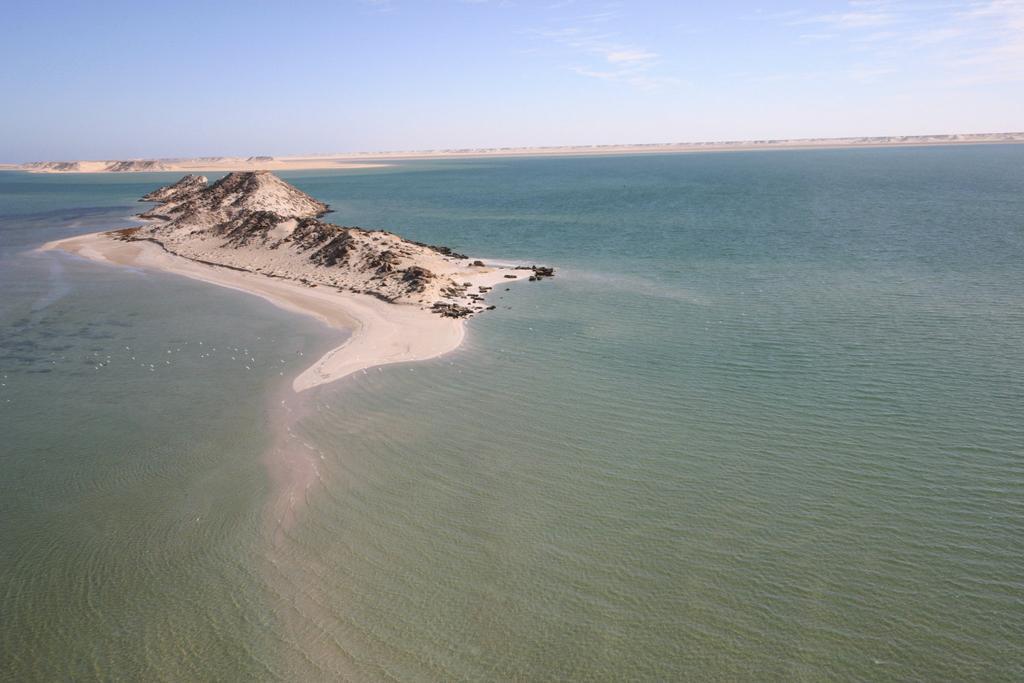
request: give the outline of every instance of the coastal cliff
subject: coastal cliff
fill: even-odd
[[[110,236],[127,241],[143,240],[157,243],[170,253],[203,263],[295,281],[311,287],[323,286],[370,295],[391,303],[415,305],[448,317],[466,317],[488,308],[483,297],[497,282],[522,279],[537,280],[555,274],[552,268],[531,266],[514,268],[490,266],[444,247],[413,242],[387,231],[339,226],[320,220],[329,210],[328,204],[316,200],[268,171],[230,173],[211,185],[205,176],[187,175],[172,185],[156,189],[141,199],[158,203],[138,216],[147,222],[144,227],[115,231]]]
[[[991,144],[1024,144],[1024,132],[1016,132],[858,137],[740,140],[532,147],[500,147],[317,154],[294,156],[257,155],[245,157],[215,156],[202,157],[91,161],[42,161],[11,165],[10,168],[36,173],[106,173],[160,171],[177,172],[212,172],[219,171],[366,168],[389,165],[390,160],[413,158],[443,158],[509,156],[603,155],[626,154],[726,151],[753,149],[793,149],[867,147],[886,147]]]
[[[98,172],[121,173],[167,171],[172,170],[167,164],[160,160],[119,160],[117,161],[59,161],[31,162],[20,165],[20,169],[33,173],[71,173]]]

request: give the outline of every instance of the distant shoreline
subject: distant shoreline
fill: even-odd
[[[157,159],[50,161],[19,164],[0,164],[0,170],[17,170],[38,173],[200,172],[259,170],[285,171],[292,170],[349,170],[388,167],[387,161],[426,159],[568,156],[605,156],[631,154],[652,154],[737,151],[901,147],[1024,143],[1024,132],[1003,133],[791,139],[578,146],[517,147],[367,152],[295,155],[286,156],[177,158]]]

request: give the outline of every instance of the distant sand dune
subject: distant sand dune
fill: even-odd
[[[91,161],[57,161],[35,162],[18,165],[0,165],[0,168],[16,169],[32,172],[71,173],[135,172],[146,171],[201,172],[262,170],[355,169],[388,166],[384,161],[401,159],[506,156],[607,155],[620,154],[726,151],[735,150],[905,146],[1017,143],[1024,142],[1024,132],[994,133],[787,139],[763,139],[759,140],[568,146],[473,148],[408,151],[389,151],[281,156],[217,157]]]

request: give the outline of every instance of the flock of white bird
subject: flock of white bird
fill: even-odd
[[[231,353],[230,360],[241,364],[247,372],[256,368],[256,353],[245,346],[229,346],[222,349],[223,354]],[[172,366],[175,360],[174,355],[182,353],[184,348],[193,344],[186,341],[182,345],[166,349],[164,353],[172,358],[162,358],[163,362],[139,362],[136,355],[129,355],[128,362],[138,362],[139,366],[154,372],[160,367]],[[110,365],[115,359],[114,355],[109,353],[102,357],[100,351],[93,351],[93,358],[95,362],[94,370],[98,371]],[[205,359],[214,357],[218,350],[216,346],[207,345],[202,341],[197,341],[194,346],[201,348],[197,358]],[[127,355],[133,353],[131,345],[126,345],[122,348]],[[286,358],[279,358],[278,363],[282,365],[288,362]],[[303,356],[303,351],[297,351],[296,356]],[[284,371],[280,369],[279,374],[283,375]],[[261,337],[257,337],[256,341],[261,341]],[[273,338],[269,342],[274,343]],[[185,348],[186,353],[189,348]]]

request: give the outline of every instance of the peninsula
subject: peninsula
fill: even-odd
[[[554,275],[552,267],[495,265],[457,253],[448,248],[410,241],[387,231],[338,226],[321,220],[330,208],[267,171],[231,173],[211,184],[205,176],[188,175],[141,198],[156,205],[138,215],[144,226],[74,237],[45,244],[43,250],[59,249],[103,262],[159,269],[259,295],[280,306],[314,316],[332,326],[351,331],[348,339],[296,378],[292,386],[299,392],[375,365],[435,357],[459,347],[464,335],[464,319],[496,307],[485,300],[495,285],[523,280],[537,281]]]
[[[1007,144],[1024,142],[1024,132],[1002,132],[923,135],[870,136],[853,137],[741,140],[519,147],[487,147],[399,151],[358,152],[277,156],[170,158],[91,161],[40,161],[21,164],[0,164],[0,170],[20,170],[36,173],[198,172],[253,170],[356,169],[388,166],[389,162],[410,159],[425,159],[530,156],[568,156],[735,151],[748,150],[927,146],[977,144]]]

